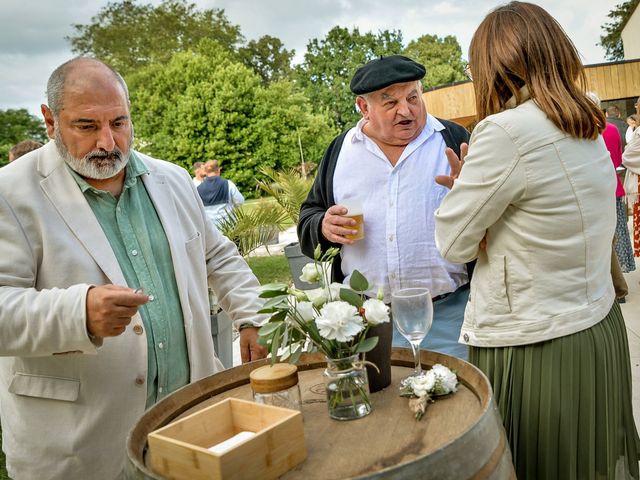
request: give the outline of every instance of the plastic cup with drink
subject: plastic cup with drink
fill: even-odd
[[[341,205],[348,209],[345,216],[354,219],[356,224],[347,227],[357,231],[357,233],[353,235],[345,235],[345,238],[352,240],[360,240],[364,238],[364,220],[362,200],[358,198],[348,198],[341,201]]]

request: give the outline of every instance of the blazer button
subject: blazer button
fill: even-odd
[[[469,338],[468,334],[465,333],[463,336],[464,341],[468,343],[469,342]]]
[[[141,335],[143,332],[143,328],[141,325],[137,324],[135,326],[134,324],[133,330],[137,335]]]
[[[138,385],[143,385],[145,383],[145,379],[141,376],[140,376],[135,379],[135,383]]]

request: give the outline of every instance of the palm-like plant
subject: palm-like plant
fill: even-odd
[[[235,243],[241,255],[246,256],[261,246],[267,244],[273,235],[273,230],[282,231],[287,223],[288,217],[281,209],[273,209],[273,203],[264,201],[259,203],[255,208],[238,207],[228,212],[228,215],[224,216],[219,220],[217,225],[222,234]]]
[[[313,178],[307,178],[294,169],[290,169],[283,171],[276,171],[271,168],[264,168],[259,171],[271,181],[259,180],[257,183],[258,187],[273,197],[294,225],[298,223],[300,208],[301,205],[307,197],[313,183]]]

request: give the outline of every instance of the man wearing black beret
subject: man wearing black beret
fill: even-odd
[[[298,234],[303,252],[310,257],[319,243],[324,251],[330,247],[341,247],[341,254],[336,258],[332,272],[335,281],[346,281],[354,270],[360,271],[369,279],[372,289],[368,294],[375,297],[377,286],[384,289],[385,302],[390,303],[391,292],[416,282],[426,284],[434,299],[434,323],[422,346],[467,359],[467,348],[457,342],[467,300],[469,276],[465,265],[453,264],[443,259],[434,244],[434,213],[449,190],[433,181],[436,175],[449,175],[450,169],[445,150],[448,146],[459,156],[461,145],[468,142],[469,134],[463,126],[428,115],[422,96],[422,79],[426,72],[424,66],[404,56],[394,55],[373,60],[357,70],[350,85],[362,117],[357,125],[335,138],[325,153],[313,186],[301,209]],[[364,238],[358,241],[348,238],[356,233],[354,220],[346,215],[349,210],[345,207],[355,199],[361,204],[364,216]],[[396,331],[394,335],[394,345],[409,345]]]

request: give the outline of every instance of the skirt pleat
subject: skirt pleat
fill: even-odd
[[[564,337],[529,345],[493,348],[470,347],[470,361],[487,375],[492,385],[497,406],[501,414],[513,457],[516,474],[519,479],[571,479],[582,480],[639,478],[638,466],[640,444],[633,416],[629,351],[625,325],[619,306],[616,302],[605,319],[589,329]]]

